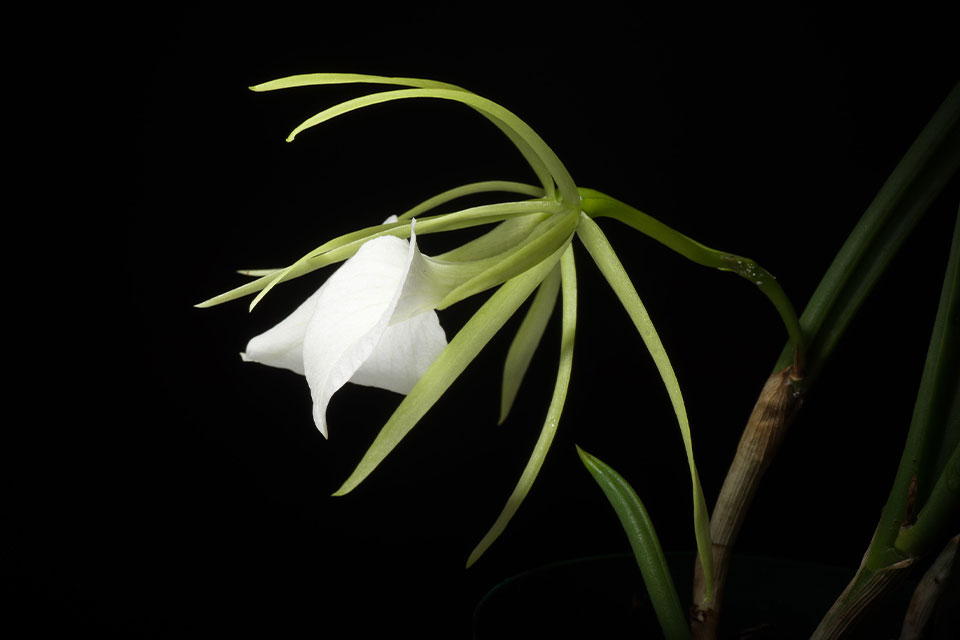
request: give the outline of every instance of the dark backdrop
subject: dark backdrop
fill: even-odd
[[[247,340],[283,317],[326,277],[320,272],[278,288],[250,315],[243,300],[205,311],[191,306],[242,281],[234,269],[282,266],[335,235],[374,223],[447,188],[479,179],[533,179],[504,138],[468,108],[438,101],[407,101],[355,113],[284,143],[294,125],[327,106],[375,87],[345,86],[253,94],[248,85],[298,72],[333,71],[424,77],[457,83],[510,108],[543,136],[579,183],[623,199],[706,244],[752,257],[772,272],[801,309],[849,230],[958,76],[945,59],[949,43],[922,20],[889,21],[881,31],[860,22],[797,17],[768,25],[764,34],[733,17],[691,28],[624,27],[626,16],[586,15],[547,24],[410,17],[387,24],[302,16],[180,14],[121,17],[122,26],[80,36],[63,63],[77,70],[50,109],[81,141],[69,144],[70,166],[48,154],[44,168],[81,178],[64,236],[50,285],[69,303],[46,327],[53,354],[42,354],[31,421],[17,426],[11,461],[10,542],[4,571],[15,620],[36,632],[94,630],[100,637],[323,636],[341,627],[358,637],[414,632],[420,637],[468,637],[472,608],[487,590],[510,575],[556,560],[629,550],[615,517],[575,455],[576,443],[622,471],[644,499],[667,551],[693,549],[687,472],[678,431],[661,383],[630,322],[582,249],[578,249],[580,312],[571,393],[553,449],[515,521],[474,568],[463,570],[467,555],[499,513],[537,437],[553,384],[559,334],[554,317],[509,422],[496,427],[500,369],[516,319],[495,339],[385,463],[348,497],[331,498],[400,399],[391,393],[347,385],[329,409],[330,439],[325,441],[312,424],[307,386],[293,374],[239,361]],[[955,183],[899,255],[816,388],[759,494],[739,542],[744,552],[855,567],[875,527],[909,422],[957,207]],[[703,486],[712,505],[747,415],[786,338],[778,318],[759,293],[735,276],[698,268],[630,229],[602,223],[652,315],[685,391]],[[450,337],[479,305],[480,295],[440,314]],[[450,241],[434,236],[421,242],[428,254]]]

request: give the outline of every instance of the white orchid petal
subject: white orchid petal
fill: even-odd
[[[313,413],[316,425],[327,436],[325,412],[331,396],[351,378],[379,344],[399,299],[411,257],[410,244],[398,238],[386,236],[369,241],[329,279],[323,293],[319,297],[303,341],[304,368],[313,399]]]
[[[446,338],[433,307],[447,292],[429,258],[421,254],[416,244],[415,223],[411,222],[411,242],[392,236],[375,238],[367,242],[328,279],[320,289],[278,325],[251,340],[242,356],[244,360],[290,369],[306,376],[313,400],[313,414],[318,429],[327,436],[326,409],[334,393],[347,382],[377,387],[404,394],[409,392],[446,345]],[[386,222],[396,221],[392,215]]]
[[[423,255],[417,246],[415,233],[411,232],[411,240],[412,256],[400,299],[391,320],[392,324],[399,323],[429,311],[434,310],[447,293],[459,284],[459,280],[450,278],[449,269],[445,269],[443,263]]]
[[[304,376],[303,351],[303,340],[308,325],[313,315],[317,302],[326,284],[313,294],[289,316],[266,332],[255,337],[249,341],[245,352],[240,354],[244,361],[256,362],[270,366],[289,369]]]
[[[349,380],[353,383],[385,389],[407,395],[447,345],[445,333],[441,327],[436,312],[432,310],[388,327],[374,351]]]

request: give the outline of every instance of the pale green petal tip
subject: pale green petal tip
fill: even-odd
[[[465,565],[465,569],[471,568],[481,556],[483,552],[476,549],[470,554],[467,560]]]
[[[354,479],[355,473],[345,481],[335,492],[330,495],[333,497],[341,497],[349,494],[352,490],[358,486],[359,482]]]

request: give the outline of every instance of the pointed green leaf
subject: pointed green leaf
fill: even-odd
[[[640,499],[628,482],[613,469],[595,457],[577,447],[580,458],[602,490],[616,513],[628,537],[661,628],[668,640],[685,640],[691,637],[689,627],[653,524]]]
[[[562,256],[560,267],[563,297],[562,307],[563,315],[560,360],[555,387],[544,424],[529,460],[515,488],[502,511],[493,525],[469,556],[466,567],[470,567],[501,534],[508,524],[533,485],[556,433],[568,390],[571,371],[576,324],[577,285],[574,259],[572,247],[568,245]]]
[[[420,420],[481,350],[555,266],[568,245],[564,245],[551,256],[536,266],[504,283],[481,307],[461,329],[401,403],[377,436],[351,475],[334,495],[346,495],[370,474]]]
[[[817,376],[876,283],[887,269],[902,244],[960,169],[960,83],[957,83],[902,158],[874,198],[838,252],[801,314],[800,323],[807,338],[806,365],[805,373],[808,383]],[[786,345],[773,369],[778,370],[789,364],[792,357],[790,345]]]
[[[540,286],[509,348],[504,367],[501,398],[501,409],[498,424],[502,424],[508,415],[533,356],[541,340],[555,305],[560,286],[560,273],[555,269]]]
[[[898,470],[875,539],[875,545],[880,548],[873,555],[883,556],[883,546],[892,546],[916,555],[924,555],[943,542],[950,526],[955,526],[960,509],[960,212],[955,222],[948,262],[908,434]],[[918,510],[915,523],[908,527],[903,526],[903,514],[909,510],[910,500]]]
[[[579,237],[634,323],[661,376],[676,414],[685,449],[692,482],[694,525],[699,553],[709,591],[713,582],[712,573],[712,547],[709,528],[708,512],[696,468],[688,420],[678,380],[657,332],[630,279],[604,234],[588,215],[582,214],[577,232]]]

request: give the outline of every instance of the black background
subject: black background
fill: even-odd
[[[234,269],[282,266],[331,237],[381,220],[447,188],[482,179],[533,180],[520,157],[490,124],[461,105],[408,100],[355,113],[284,143],[290,129],[320,109],[376,87],[342,86],[253,94],[247,86],[293,73],[336,71],[433,78],[461,85],[511,108],[550,144],[578,182],[624,200],[708,245],[750,256],[770,270],[801,309],[845,236],[958,76],[938,19],[891,19],[882,25],[806,15],[773,20],[761,31],[736,15],[683,28],[599,13],[543,22],[410,16],[391,22],[301,15],[219,15],[186,12],[115,17],[124,28],[78,29],[60,60],[69,77],[33,79],[46,96],[29,163],[41,177],[28,215],[45,236],[59,242],[26,277],[56,309],[18,320],[43,338],[11,341],[24,366],[10,402],[29,404],[29,418],[11,427],[9,524],[3,571],[14,622],[40,633],[87,630],[104,637],[325,636],[340,627],[359,637],[415,632],[421,637],[469,637],[471,610],[486,591],[510,575],[556,560],[629,549],[614,516],[574,453],[576,442],[623,473],[644,499],[667,551],[693,549],[688,478],[679,433],[662,385],[632,326],[585,253],[579,248],[580,312],[572,384],[560,430],[535,487],[502,538],[468,571],[463,562],[508,498],[537,436],[552,388],[559,335],[554,318],[509,421],[498,428],[499,374],[516,318],[491,343],[399,448],[352,495],[332,498],[399,399],[391,393],[347,385],[329,406],[329,441],[312,424],[307,386],[291,373],[244,363],[237,357],[249,338],[277,322],[322,281],[322,272],[281,286],[250,315],[243,300],[205,311],[191,305],[242,282]],[[955,182],[898,256],[816,388],[757,498],[737,549],[749,553],[854,567],[869,540],[894,473],[912,409],[956,212]],[[632,230],[605,221],[603,225],[652,315],[685,392],[704,489],[712,505],[754,399],[786,338],[775,312],[743,279],[694,266]],[[481,295],[440,314],[449,337],[482,302]],[[423,237],[424,253],[436,253],[456,239]]]

